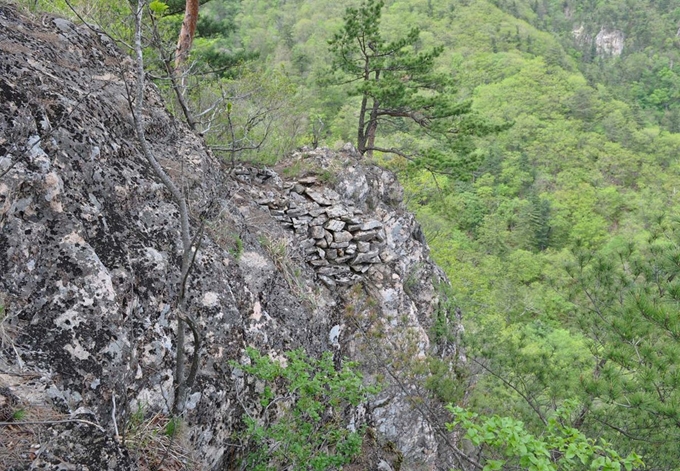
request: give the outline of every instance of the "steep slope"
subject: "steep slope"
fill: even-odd
[[[0,465],[15,469],[131,469],[153,467],[155,457],[169,465],[199,469],[234,469],[241,450],[234,446],[234,434],[243,428],[241,418],[259,386],[246,380],[228,362],[245,360],[244,347],[254,347],[273,358],[300,346],[313,356],[332,350],[338,363],[345,357],[360,360],[367,377],[382,383],[382,391],[368,404],[347,413],[355,425],[367,424],[376,430],[378,439],[362,457],[366,468],[391,461],[395,469],[430,469],[457,456],[442,446],[449,438],[435,426],[436,402],[426,408],[414,400],[423,371],[412,368],[429,354],[458,356],[452,343],[431,344],[427,334],[440,299],[435,285],[446,279],[429,258],[420,227],[402,205],[402,190],[391,172],[363,164],[350,146],[337,154],[323,149],[299,152],[281,172],[245,167],[227,169],[207,152],[200,139],[165,111],[159,95],[151,84],[146,89],[145,126],[150,145],[171,177],[183,188],[190,203],[193,228],[206,227],[188,283],[189,310],[196,319],[201,338],[198,377],[188,401],[181,438],[164,446],[181,446],[181,455],[143,441],[167,431],[173,388],[176,315],[181,247],[178,211],[168,192],[146,165],[134,135],[128,91],[134,82],[132,63],[102,33],[56,18],[28,19],[9,6],[0,6],[0,299],[4,315],[0,320],[0,394],[8,423],[0,423]],[[452,313],[442,312],[443,317],[456,328]]]

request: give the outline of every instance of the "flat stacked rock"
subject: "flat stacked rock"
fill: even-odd
[[[350,201],[343,201],[339,194],[332,189],[321,186],[314,175],[281,184],[283,190],[279,195],[258,200],[259,204],[268,208],[273,218],[278,221],[285,227],[293,231],[306,260],[315,270],[320,280],[329,287],[352,284],[360,280],[372,265],[388,261],[389,255],[385,248],[385,235],[382,222],[369,218]],[[249,175],[253,180],[259,183],[268,173],[261,175]]]

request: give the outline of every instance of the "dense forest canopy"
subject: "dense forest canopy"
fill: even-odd
[[[522,421],[523,438],[558,429],[554,422],[608,442],[624,456],[636,450],[650,470],[680,468],[680,287],[680,233],[677,226],[680,215],[680,3],[670,0],[387,0],[381,9],[380,38],[410,57],[428,57],[432,73],[442,78],[442,100],[456,104],[471,118],[446,144],[413,121],[393,120],[380,125],[373,148],[419,150],[435,147],[448,166],[446,173],[396,154],[374,152],[372,159],[397,171],[407,190],[410,207],[418,214],[434,257],[451,278],[450,294],[464,314],[470,378],[468,389],[443,398],[481,414],[507,416]],[[351,80],[331,80],[347,7],[362,3],[315,0],[212,0],[203,2],[183,92],[200,130],[215,151],[230,159],[245,159],[271,164],[297,146],[355,144],[363,94]],[[159,44],[148,46],[150,73],[161,76],[163,51],[172,50],[182,22],[183,0],[169,0],[154,12]],[[87,19],[105,24],[127,12],[114,1],[81,2],[70,2]],[[509,458],[511,452],[492,446],[486,451],[488,460]],[[25,2],[68,13],[65,2]],[[417,79],[406,72],[391,79],[394,86]],[[117,26],[109,33],[123,41],[131,32]],[[414,88],[412,96],[424,102],[433,96]],[[167,79],[157,81],[175,104]],[[595,469],[618,469],[602,461]],[[495,429],[517,425],[509,422]]]

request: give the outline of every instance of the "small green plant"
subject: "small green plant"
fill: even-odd
[[[140,403],[135,411],[131,413],[129,418],[128,425],[129,429],[134,429],[138,427],[144,423],[146,414],[146,409],[144,405]]]
[[[290,178],[298,178],[302,176],[306,173],[310,171],[310,167],[307,163],[302,161],[303,160],[299,160],[291,165],[283,169],[282,173],[285,177]]]
[[[419,262],[414,265],[409,272],[403,284],[404,291],[411,296],[413,296],[418,285],[421,281],[421,274],[424,267],[423,263]]]
[[[254,349],[248,347],[247,354],[250,359],[250,365],[241,365],[233,361],[230,366],[240,369],[265,384],[253,406],[260,413],[254,414],[250,411],[246,414],[244,438],[250,451],[244,459],[244,469],[259,471],[271,471],[281,469],[297,471],[322,471],[340,469],[359,453],[362,441],[362,429],[350,430],[344,420],[343,414],[348,406],[356,406],[377,392],[377,388],[364,385],[361,375],[355,371],[356,363],[347,362],[339,369],[335,368],[332,354],[326,351],[319,360],[311,358],[301,349],[286,353],[283,363],[264,356]]]
[[[319,174],[319,180],[324,183],[326,184],[330,184],[331,185],[336,183],[338,178],[338,177],[337,173],[333,172],[332,170],[326,169],[322,170]]]
[[[164,431],[165,435],[169,438],[175,438],[181,430],[182,422],[179,417],[171,417],[165,426]]]
[[[13,412],[12,417],[12,421],[20,421],[24,419],[26,417],[27,413],[25,409],[18,409]]]
[[[316,176],[319,181],[326,184],[332,185],[336,183],[338,179],[338,174],[343,169],[336,163],[331,163],[331,167],[325,168],[321,167],[318,163],[310,159],[308,160],[298,160],[281,170],[282,175],[289,179],[295,179],[310,175]]]
[[[291,288],[295,285],[292,282],[295,277],[295,267],[290,258],[288,245],[285,240],[277,241],[267,236],[261,236],[259,242],[268,254],[278,269],[282,271]]]
[[[458,319],[456,313],[459,308],[450,286],[444,283],[441,283],[436,286],[438,294],[438,300],[436,308],[433,312],[432,321],[432,325],[430,329],[430,339],[437,345],[444,345],[458,342],[457,338],[460,334],[459,330],[461,326],[459,325],[460,319]]]
[[[234,237],[234,246],[230,251],[231,254],[236,260],[240,259],[240,258],[243,253],[244,247],[243,241],[238,235]]]
[[[183,423],[181,418],[174,416],[168,416],[160,412],[150,415],[146,404],[140,404],[131,412],[125,425],[123,440],[133,459],[135,459],[140,470],[151,469],[190,469],[187,463],[191,463],[193,459],[188,452],[182,439]]]

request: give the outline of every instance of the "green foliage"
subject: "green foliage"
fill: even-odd
[[[384,2],[380,0],[366,0],[357,8],[346,8],[343,29],[329,40],[334,70],[344,73],[336,82],[353,84],[348,93],[361,98],[358,121],[357,146],[358,152],[372,154],[373,150],[390,152],[406,157],[422,168],[447,173],[455,169],[459,175],[468,175],[476,163],[471,136],[484,134],[496,128],[485,126],[470,113],[471,102],[457,100],[449,76],[435,72],[435,61],[445,51],[441,45],[423,52],[416,47],[420,40],[420,31],[417,27],[395,40],[386,40],[381,30],[381,19]],[[379,126],[403,129],[407,132],[427,136],[430,143],[426,148],[393,148],[376,145],[376,134]]]
[[[596,441],[588,438],[578,430],[563,423],[570,421],[570,416],[576,408],[576,403],[571,402],[566,409],[559,410],[547,420],[545,429],[541,436],[536,436],[528,432],[521,421],[506,417],[493,416],[489,417],[481,416],[456,406],[449,405],[448,409],[454,416],[454,421],[447,425],[451,431],[458,426],[465,430],[465,438],[477,447],[481,447],[484,454],[483,471],[492,471],[517,467],[531,471],[554,471],[588,469],[595,471],[614,471],[639,469],[644,466],[639,456],[633,452],[623,458],[605,441]]]
[[[433,345],[433,355],[427,357],[424,363],[424,387],[443,403],[458,402],[465,396],[466,381],[469,377],[468,369],[459,356],[460,340],[461,331],[460,320],[461,313],[448,287],[443,284],[438,286],[439,302],[433,313],[432,323],[429,334],[430,339]]]
[[[512,4],[531,5],[531,11],[524,10],[519,16],[540,29],[551,32],[558,37],[571,56],[576,59],[580,69],[591,83],[602,83],[615,92],[616,96],[635,106],[641,119],[656,122],[675,132],[680,130],[680,103],[677,85],[678,76],[673,67],[680,56],[677,51],[678,40],[677,33],[678,8],[674,1],[637,0],[609,2],[594,2],[582,0],[573,0],[566,3],[555,0],[538,2],[505,0],[496,2],[506,12],[512,11]],[[619,30],[626,39],[621,57],[613,58],[598,50],[594,40],[604,24],[607,31]],[[574,25],[579,25],[579,38],[575,42],[573,33]]]
[[[230,251],[231,255],[238,261],[243,253],[244,247],[243,241],[241,237],[237,235],[236,234],[233,238],[233,242],[234,246]]]
[[[177,436],[181,430],[182,424],[182,420],[178,417],[171,417],[168,421],[164,429],[164,433],[167,437],[172,438]]]
[[[456,342],[458,323],[454,313],[457,308],[455,301],[451,296],[450,291],[444,286],[439,286],[440,298],[437,307],[434,312],[432,326],[430,330],[430,336],[431,340],[437,345]]]
[[[617,430],[626,430],[629,437],[641,440],[639,448],[652,466],[666,468],[672,464],[679,451],[680,433],[678,418],[680,375],[676,366],[680,360],[680,293],[677,277],[680,272],[680,233],[677,222],[663,222],[652,231],[649,241],[642,243],[627,242],[616,248],[595,253],[583,249],[576,253],[575,262],[566,267],[572,282],[573,314],[581,331],[588,337],[591,354],[596,362],[590,374],[581,378],[584,396],[593,402],[592,414],[599,423]]]
[[[107,0],[55,0],[15,0],[18,4],[33,12],[48,12],[78,22],[84,20],[89,23],[98,26],[114,39],[123,41],[130,44],[133,33],[133,26],[131,21],[131,12],[130,3],[126,1],[122,2]]]
[[[169,6],[164,2],[160,0],[154,0],[149,3],[149,9],[153,12],[158,15],[163,15],[169,8]]]
[[[215,80],[207,80],[202,76],[189,79],[192,102],[197,109],[212,110],[212,118],[198,124],[205,132],[206,141],[216,153],[233,162],[237,160],[247,160],[270,165],[276,162],[285,154],[299,145],[304,133],[304,120],[300,113],[304,103],[297,94],[297,88],[284,71],[278,69],[264,70],[254,65],[240,67],[236,76],[215,69]],[[203,51],[199,44],[197,50]]]
[[[402,51],[415,56],[441,49],[430,72],[449,80],[440,96],[451,103],[472,102],[471,110],[489,123],[515,123],[500,133],[461,139],[462,151],[449,147],[450,142],[421,133],[421,126],[400,118],[381,121],[377,141],[382,147],[401,149],[419,156],[421,165],[394,158],[385,162],[400,173],[411,207],[419,216],[435,259],[449,275],[456,304],[462,309],[469,357],[480,362],[499,377],[474,364],[470,402],[476,409],[521,418],[529,432],[539,437],[544,423],[520,392],[547,418],[569,397],[579,397],[587,407],[592,397],[584,394],[583,372],[592,372],[597,363],[589,348],[590,336],[581,329],[568,287],[573,281],[560,267],[575,260],[574,250],[612,250],[626,240],[641,239],[660,212],[678,213],[673,191],[680,183],[680,138],[668,132],[673,112],[674,77],[664,70],[679,61],[662,39],[675,37],[677,26],[671,32],[672,2],[653,4],[647,1],[608,2],[507,0],[438,2],[387,0],[373,29],[386,47],[406,38],[413,29],[420,31],[416,40]],[[307,97],[319,127],[309,132],[321,144],[332,144],[358,138],[358,114],[363,96],[357,83],[318,90],[318,79],[334,59],[326,43],[346,27],[345,4],[324,2],[255,0],[242,4],[236,34],[246,50],[258,51],[271,67],[282,67]],[[596,58],[590,49],[574,43],[573,25],[582,23],[593,38],[610,20],[626,30],[626,48],[620,59]],[[593,408],[579,428],[591,436],[603,436],[629,452],[636,444],[594,420],[622,413],[598,402],[602,409]],[[446,365],[431,363],[428,388],[435,396],[455,398],[457,393]],[[444,319],[436,319],[432,338],[445,338]],[[442,163],[421,158],[431,148],[442,151]],[[450,174],[433,177],[425,168],[446,169]],[[642,38],[645,23],[661,26]],[[675,452],[660,447],[656,456],[673,456]],[[353,5],[359,22],[362,2]],[[648,458],[655,454],[652,447],[644,451]],[[394,87],[405,87],[396,76]],[[431,97],[421,90],[413,96]],[[349,42],[347,52],[358,52]]]
[[[21,421],[26,417],[27,413],[25,409],[18,409],[14,411],[13,411],[11,419],[13,421]]]
[[[347,407],[356,406],[367,400],[368,396],[377,392],[376,388],[364,385],[361,376],[355,372],[356,363],[346,362],[338,370],[334,365],[332,353],[326,351],[319,360],[311,358],[300,349],[286,353],[284,358],[274,360],[249,347],[247,353],[251,363],[242,365],[233,362],[232,367],[240,369],[247,375],[257,380],[262,386],[254,408],[258,413],[248,413],[244,419],[246,427],[244,437],[251,451],[245,459],[247,469],[260,470],[290,469],[297,471],[315,470],[319,471],[339,469],[359,453],[362,441],[361,430],[350,430],[346,424],[344,414]]]
[[[654,469],[677,469],[679,433],[673,422],[680,400],[676,396],[677,371],[674,260],[675,229],[658,223],[678,215],[677,190],[680,180],[680,112],[677,28],[680,12],[674,1],[494,0],[436,2],[425,0],[357,1],[351,5],[323,0],[211,0],[202,7],[192,60],[199,75],[185,77],[186,97],[210,146],[227,159],[242,159],[271,164],[300,144],[336,145],[359,138],[358,120],[365,98],[364,139],[371,133],[373,103],[384,109],[408,111],[412,116],[380,116],[375,148],[396,149],[414,160],[387,157],[381,162],[399,172],[411,208],[418,214],[435,259],[452,280],[450,298],[462,310],[472,377],[445,359],[424,363],[427,391],[445,402],[460,399],[463,385],[473,384],[466,396],[475,410],[522,419],[525,431],[540,440],[547,420],[571,397],[579,397],[585,416],[571,425],[589,436],[603,437],[620,450],[639,450]],[[130,39],[128,2],[72,0],[73,4],[86,21],[103,25],[117,38]],[[184,4],[183,0],[167,0],[168,9],[155,15],[167,50],[173,50]],[[600,55],[592,42],[602,28],[625,32],[624,54],[617,58]],[[436,311],[431,336],[434,348],[443,350],[452,337],[449,306]],[[268,241],[269,251],[293,288],[306,297],[283,247]],[[21,0],[27,9],[46,9],[76,19],[64,1]],[[328,65],[335,62],[338,80],[358,80],[328,88]],[[150,49],[145,51],[155,76],[164,71]],[[512,122],[513,126],[496,133],[481,132],[492,126]],[[224,242],[238,254],[238,241],[228,234]],[[361,75],[361,61],[369,62],[369,81]],[[582,39],[576,40],[572,30],[583,25]],[[303,165],[290,167],[291,174],[308,171]],[[157,84],[165,93],[172,92],[164,79]],[[170,93],[167,106],[179,110]]]

